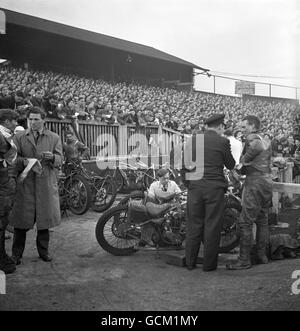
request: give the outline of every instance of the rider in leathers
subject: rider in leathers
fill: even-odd
[[[259,263],[268,263],[268,259],[266,255],[266,249],[269,241],[268,220],[268,212],[272,199],[271,157],[272,153],[271,144],[263,139],[258,132],[260,128],[260,122],[257,117],[250,115],[243,120],[242,126],[242,130],[246,138],[244,148],[240,160],[240,164],[236,167],[246,175],[246,179],[242,196],[242,211],[239,224],[240,230],[240,254],[238,260],[234,263],[227,265],[227,269],[235,270],[251,268],[250,253],[253,242],[253,234],[252,230],[254,221],[257,227],[256,238],[256,246]]]

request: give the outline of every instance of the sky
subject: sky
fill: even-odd
[[[210,69],[212,73],[220,75],[282,85],[295,86],[299,87],[297,97],[300,98],[300,59],[300,35],[300,0],[88,0],[84,1],[80,0],[0,0],[0,8],[8,9],[70,25],[150,46],[196,64],[201,67]],[[215,92],[234,95],[234,81],[220,78],[215,79]],[[195,89],[213,92],[214,86],[213,79],[198,74],[195,78]],[[272,87],[272,96],[296,98],[296,92],[294,88]],[[262,95],[269,95],[269,85],[256,84],[256,93]],[[234,76],[230,74],[251,75],[251,76]]]

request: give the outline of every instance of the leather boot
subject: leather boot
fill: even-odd
[[[267,264],[269,261],[267,255],[267,249],[269,242],[269,234],[268,227],[266,226],[258,226],[257,231],[256,245],[257,251],[257,263],[260,264]]]
[[[242,243],[240,245],[240,255],[238,259],[239,260],[234,261],[231,263],[226,264],[226,268],[229,270],[239,270],[248,269],[252,267],[250,260],[250,257],[251,245],[246,245]]]

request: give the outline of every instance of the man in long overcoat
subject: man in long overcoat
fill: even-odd
[[[59,194],[57,180],[57,167],[62,163],[62,147],[60,137],[55,133],[45,128],[44,125],[45,112],[40,108],[34,107],[29,110],[27,116],[29,129],[17,134],[14,140],[18,150],[17,165],[19,171],[23,171],[28,163],[28,158],[34,158],[39,160],[43,168],[41,175],[31,171],[25,179],[17,184],[16,196],[12,212],[10,218],[10,223],[14,228],[14,237],[12,251],[12,255],[16,263],[19,264],[24,251],[26,239],[26,232],[36,224],[37,232],[36,244],[39,255],[42,260],[48,262],[52,260],[48,253],[49,239],[49,229],[60,224],[60,213]]]

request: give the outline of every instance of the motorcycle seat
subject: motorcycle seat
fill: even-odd
[[[161,216],[166,210],[170,208],[171,204],[169,203],[160,204],[156,204],[152,202],[147,202],[146,204],[146,208],[149,215],[150,216],[155,218]]]

